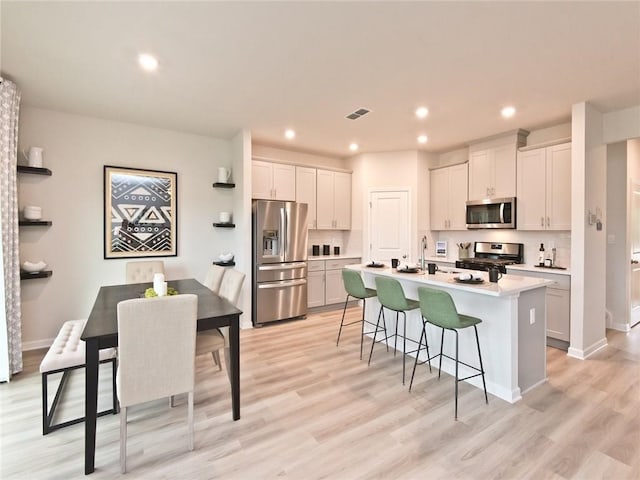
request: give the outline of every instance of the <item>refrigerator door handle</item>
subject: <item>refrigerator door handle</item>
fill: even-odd
[[[297,268],[306,267],[308,263],[304,262],[298,262],[294,263],[289,263],[270,265],[262,265],[258,267],[258,271],[264,271],[283,270]]]
[[[273,283],[259,284],[257,286],[258,289],[266,289],[285,288],[294,286],[303,285],[307,283],[306,279],[299,279],[295,280]]]
[[[280,232],[280,236],[282,240],[280,243],[279,254],[283,261],[285,260],[285,254],[288,242],[288,238],[286,216],[286,210],[284,206],[280,208],[280,226],[279,224]]]

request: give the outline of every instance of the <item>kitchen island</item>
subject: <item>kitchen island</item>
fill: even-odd
[[[484,282],[480,284],[467,284],[455,282],[458,274],[451,273],[446,268],[431,275],[424,273],[402,273],[390,268],[373,268],[362,265],[352,265],[347,268],[361,272],[366,286],[375,289],[375,276],[385,276],[395,278],[401,283],[407,298],[418,299],[417,289],[422,286],[445,290],[451,295],[459,312],[483,319],[478,329],[488,392],[511,403],[520,400],[522,393],[546,381],[546,311],[545,294],[546,286],[551,284],[551,280],[513,275],[505,275],[496,283],[489,283],[487,272],[473,272],[483,277]],[[460,335],[460,360],[477,366],[477,350],[473,333],[462,331]],[[407,313],[407,336],[419,341],[422,323],[419,309]],[[432,355],[439,352],[441,329],[428,324],[427,331],[428,341]],[[380,305],[375,297],[367,302],[367,319],[375,321]],[[452,357],[455,350],[454,335],[445,333],[444,351]],[[395,314],[387,311],[386,324],[388,333],[395,331]],[[442,367],[443,371],[454,374],[454,362],[444,357]],[[416,372],[416,379],[429,374],[426,366],[420,366]],[[480,377],[466,380],[477,387],[482,388]],[[469,372],[461,364],[460,377],[468,376]],[[421,359],[426,358],[426,352],[421,352]],[[415,345],[408,345],[407,349],[414,350]]]

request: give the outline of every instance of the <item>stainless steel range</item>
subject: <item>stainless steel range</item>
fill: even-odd
[[[456,261],[456,268],[460,268],[487,271],[493,267],[498,268],[501,273],[506,273],[506,265],[519,264],[524,262],[524,245],[519,243],[481,242],[474,242],[474,257]]]

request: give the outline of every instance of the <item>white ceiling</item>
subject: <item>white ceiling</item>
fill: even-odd
[[[344,157],[350,155],[347,146],[355,140],[364,152],[418,149],[441,151],[462,145],[468,141],[518,128],[532,129],[569,121],[572,104],[587,100],[604,112],[640,104],[640,2],[283,2],[1,2],[2,75],[15,81],[23,91],[22,104],[224,138],[246,127],[258,142]],[[154,74],[143,73],[135,63],[138,52],[154,53],[160,60],[160,70]],[[519,113],[507,121],[499,116],[501,106],[515,104]],[[357,121],[343,117],[362,106],[373,112]],[[418,105],[427,105],[431,112],[426,120],[417,120],[413,113]],[[284,128],[294,128],[298,135],[291,143],[283,138]],[[420,132],[429,135],[429,143],[419,147],[415,139]]]

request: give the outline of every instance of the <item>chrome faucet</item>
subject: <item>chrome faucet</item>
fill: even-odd
[[[426,235],[424,235],[421,240],[421,253],[420,264],[420,268],[424,270],[426,266],[425,253],[426,248],[427,250],[427,239]]]

